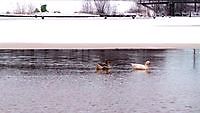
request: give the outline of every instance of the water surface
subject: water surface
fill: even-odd
[[[167,50],[163,49],[159,50],[147,50],[135,49],[125,50],[112,49],[108,50],[0,50],[0,103],[0,112],[3,113],[200,113],[200,106],[200,52],[198,49],[194,55],[193,49],[187,49]],[[101,71],[96,73],[95,68],[96,63],[101,62],[107,59],[112,60],[112,68],[109,73]],[[129,63],[143,63],[147,60],[151,60],[150,71],[133,71]]]

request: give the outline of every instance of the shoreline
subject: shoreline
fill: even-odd
[[[0,49],[193,49],[200,48],[200,44],[196,43],[0,43]]]

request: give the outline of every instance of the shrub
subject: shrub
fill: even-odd
[[[40,11],[37,7],[34,11],[34,13],[36,13],[40,12]]]
[[[10,12],[8,11],[6,11],[6,14],[10,14]]]
[[[41,12],[48,12],[47,7],[47,5],[41,5]]]

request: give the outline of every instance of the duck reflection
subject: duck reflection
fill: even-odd
[[[99,74],[111,74],[111,69],[107,69],[109,70],[96,70],[96,73]]]
[[[149,70],[138,70],[132,69],[132,72],[141,73],[150,74],[152,72]]]

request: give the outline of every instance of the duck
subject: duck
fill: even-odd
[[[96,66],[96,70],[107,70],[111,69],[110,63],[112,63],[108,60],[107,60],[103,63],[98,63]]]
[[[135,70],[148,70],[149,68],[150,61],[146,61],[144,65],[142,64],[137,64],[131,63],[132,68]]]

